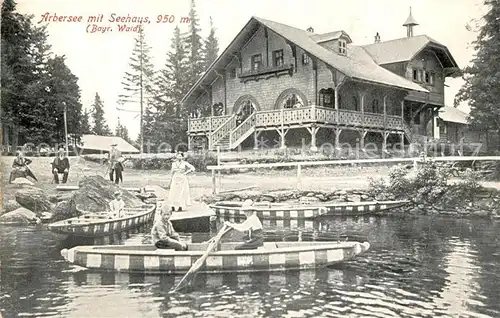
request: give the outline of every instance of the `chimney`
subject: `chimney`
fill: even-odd
[[[307,31],[311,33],[314,33],[314,29],[312,27],[308,27],[310,28],[307,28]]]
[[[378,32],[377,32],[375,36],[375,40],[374,43],[380,43],[380,36]]]
[[[417,25],[419,25],[418,24],[412,16],[411,7],[410,8],[410,12],[408,17],[406,21],[403,25],[404,26],[406,26],[407,30],[407,37],[412,37],[413,35],[413,27]]]

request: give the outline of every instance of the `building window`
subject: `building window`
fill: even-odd
[[[431,72],[433,73],[430,73],[430,85],[434,85],[435,81],[435,73]]]
[[[430,79],[430,73],[426,71],[424,73],[424,79],[425,83],[430,84],[431,80]]]
[[[334,90],[331,88],[327,89],[321,89],[319,92],[319,102],[320,106],[331,107],[335,106],[334,105]]]
[[[256,54],[251,57],[252,67],[252,71],[256,71],[260,69],[262,66],[262,55],[260,54]]]
[[[283,103],[282,107],[286,109],[289,108],[296,108],[303,107],[304,104],[301,98],[296,94],[291,94],[287,96],[283,102]]]
[[[339,45],[339,54],[345,55],[346,53],[346,41],[344,40],[339,39],[338,41]]]
[[[423,70],[419,70],[419,77],[418,81],[421,82],[423,82],[425,77],[425,72]]]
[[[223,116],[225,112],[224,106],[223,103],[218,103],[213,105],[213,112],[214,116]]]
[[[283,54],[283,50],[278,50],[273,52],[273,61],[275,66],[282,66],[284,63]]]
[[[414,81],[418,81],[418,71],[417,69],[413,69],[413,79]]]
[[[230,70],[230,78],[232,79],[236,78],[236,68],[234,68]]]
[[[309,56],[305,53],[303,53],[302,57],[302,61],[303,65],[308,65],[309,63]]]

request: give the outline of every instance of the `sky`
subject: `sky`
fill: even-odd
[[[181,23],[182,17],[188,17],[191,0],[17,0],[17,12],[35,15],[32,22],[39,23],[46,16],[82,16],[81,22],[57,22],[44,20],[41,24],[47,24],[50,45],[54,54],[65,55],[67,65],[78,78],[83,106],[88,109],[93,102],[96,92],[101,96],[109,126],[114,130],[118,121],[128,129],[131,137],[135,138],[140,130],[138,113],[119,111],[117,107],[135,111],[140,109],[138,102],[121,106],[117,104],[118,95],[123,92],[121,82],[128,67],[136,33],[117,30],[117,26],[125,23],[108,22],[112,16],[149,17],[150,23],[145,26],[146,42],[152,47],[151,55],[154,66],[158,69],[163,68],[175,26],[179,25],[181,32],[187,31],[187,24]],[[402,25],[408,16],[410,6],[414,18],[420,24],[414,28],[414,35],[425,34],[447,46],[460,68],[468,65],[474,53],[471,43],[477,36],[477,32],[466,30],[466,24],[479,19],[488,11],[481,0],[249,0],[196,0],[196,7],[204,37],[208,36],[210,16],[215,26],[221,53],[253,15],[303,29],[312,27],[315,33],[324,33],[337,30],[344,30],[349,34],[354,44],[360,45],[373,43],[375,33],[379,33],[382,41],[405,37],[407,31]],[[464,82],[460,79],[448,79],[445,94],[445,103],[452,107],[454,97]],[[99,23],[88,23],[88,17],[103,13],[103,21]],[[166,15],[175,17],[173,23],[156,23],[157,19]],[[101,29],[112,27],[113,31],[91,32],[94,24]],[[467,105],[460,105],[460,109],[467,111]]]

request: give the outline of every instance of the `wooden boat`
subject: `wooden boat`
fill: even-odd
[[[75,217],[49,224],[48,227],[53,232],[75,236],[88,237],[94,237],[105,236],[131,229],[147,223],[153,219],[156,205],[152,204],[148,204],[141,207],[131,208],[125,208],[123,217],[110,220],[106,213],[85,214],[79,217]]]
[[[312,219],[326,214],[327,210],[325,206],[318,206],[306,205],[302,206],[298,205],[293,206],[288,204],[276,203],[262,203],[256,202],[250,207],[255,211],[260,219]],[[209,205],[218,216],[228,216],[232,217],[239,216],[245,217],[245,212],[241,206],[243,202],[224,201]]]
[[[264,219],[312,219],[320,216],[333,215],[357,215],[380,214],[380,212],[404,206],[410,201],[402,201],[372,201],[350,202],[326,202],[319,205],[293,205],[289,203],[261,203],[257,202],[252,205],[252,209],[256,211],[259,218]],[[241,209],[242,202],[226,201],[221,201],[209,206],[220,216],[246,216],[242,208]]]
[[[402,207],[408,204],[410,202],[407,200],[399,200],[395,201],[366,201],[356,202],[324,203],[327,210],[327,215],[345,215],[349,216],[360,215],[375,215],[381,212]]]
[[[277,271],[325,267],[348,260],[368,250],[371,245],[367,242],[265,242],[263,246],[253,250],[233,250],[238,243],[221,243],[218,251],[208,257],[202,271],[207,273]],[[188,251],[176,251],[172,249],[158,249],[152,245],[131,245],[81,246],[61,250],[61,255],[72,264],[95,270],[153,273],[180,274],[186,273],[194,262],[205,253],[208,243],[193,243],[188,245]]]
[[[202,202],[194,201],[192,203],[186,210],[174,212],[173,213],[170,219],[174,227],[177,232],[183,232],[187,233],[198,232],[209,232],[210,230],[211,221],[212,217],[216,217],[215,213],[209,206]],[[165,203],[162,201],[157,201],[158,209],[154,219],[159,218],[159,213],[161,210],[161,206]]]

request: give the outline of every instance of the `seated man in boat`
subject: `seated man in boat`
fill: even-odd
[[[244,232],[248,231],[248,235],[249,239],[239,246],[235,247],[236,250],[253,249],[257,249],[258,247],[263,245],[263,227],[261,222],[257,215],[256,211],[252,207],[253,201],[249,199],[242,204],[242,210],[244,211],[247,218],[243,223],[237,224],[226,221],[225,224],[240,232]]]
[[[176,233],[170,220],[172,212],[167,205],[163,205],[161,211],[161,216],[155,223],[151,231],[152,240],[156,247],[160,249],[174,249],[179,251],[183,251],[187,250],[187,244],[181,242],[178,233]]]
[[[109,205],[110,209],[110,218],[121,218],[122,216],[123,209],[125,208],[125,204],[121,197],[121,192],[117,190],[114,194],[114,200],[111,201]]]
[[[58,155],[55,157],[52,163],[52,170],[54,178],[55,183],[59,185],[59,174],[63,174],[62,184],[63,183],[64,185],[67,181],[70,167],[69,161],[64,150],[65,149],[59,149]]]

